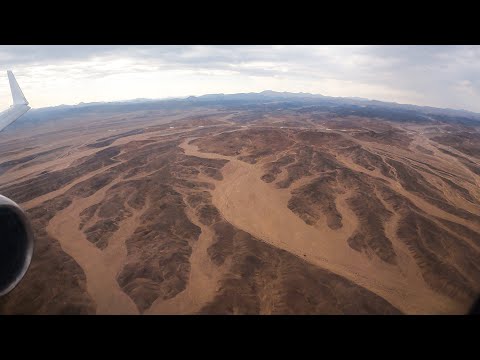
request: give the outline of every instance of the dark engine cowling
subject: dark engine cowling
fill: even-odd
[[[33,233],[28,219],[22,209],[13,201],[1,195],[0,196],[0,296],[7,294],[19,283],[26,273],[30,264],[33,253],[34,243]]]

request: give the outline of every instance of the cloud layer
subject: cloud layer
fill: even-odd
[[[32,106],[36,107],[83,102],[122,100],[137,98],[158,98],[216,93],[256,92],[268,89],[279,91],[308,92],[334,96],[353,96],[404,103],[463,109],[480,112],[480,46],[83,46],[74,45],[70,46],[0,46],[0,106],[5,109],[10,103],[8,83],[4,70],[12,69]]]

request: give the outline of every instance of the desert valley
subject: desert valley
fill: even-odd
[[[480,292],[480,119],[420,109],[399,109],[360,101],[347,105],[319,105],[316,98],[267,93],[257,98],[201,97],[175,101],[146,102],[133,105],[94,105],[81,108],[60,108],[44,114],[39,109],[0,136],[0,193],[15,201],[26,210],[35,232],[36,241],[33,262],[24,280],[8,295],[0,299],[0,314],[465,314]]]

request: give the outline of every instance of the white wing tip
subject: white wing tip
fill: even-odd
[[[29,104],[17,82],[13,73],[11,70],[7,70],[7,73],[9,80],[12,96],[14,104],[22,104],[27,105]]]

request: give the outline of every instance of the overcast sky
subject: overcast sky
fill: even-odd
[[[314,93],[332,96],[351,96],[413,104],[462,109],[480,112],[480,46],[102,46],[0,46],[0,111],[9,106],[11,101],[6,70],[12,69],[26,97],[33,108],[83,102],[125,100],[139,98],[160,98],[218,93],[259,92],[265,90]]]

